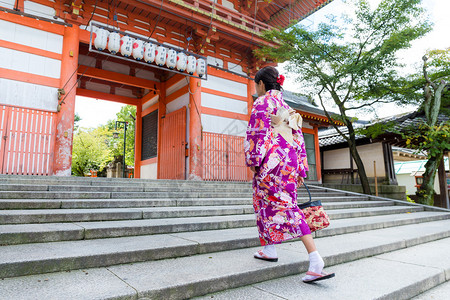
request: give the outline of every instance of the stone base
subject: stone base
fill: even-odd
[[[406,200],[406,186],[388,185],[378,185],[378,196],[392,199],[401,200]],[[358,184],[348,184],[328,183],[324,183],[323,186],[326,187],[359,193],[363,193],[362,185]],[[375,195],[375,185],[370,184],[372,195]]]

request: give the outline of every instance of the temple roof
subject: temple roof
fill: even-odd
[[[281,0],[275,1],[269,0],[258,2],[257,20],[268,24],[271,26],[279,28],[285,28],[293,21],[299,21],[305,18],[332,1],[333,0]],[[246,2],[253,2],[251,1],[243,1]]]
[[[367,128],[375,124],[384,123],[384,124],[393,123],[393,128],[378,136],[375,140],[382,140],[398,146],[405,147],[404,141],[399,134],[394,132],[401,132],[408,128],[414,127],[418,127],[418,125],[425,122],[425,116],[423,112],[415,111],[413,112],[403,113],[369,122],[367,121],[358,121],[353,123],[354,129]],[[335,128],[329,128],[319,131],[319,147],[336,146],[342,144],[343,147],[347,147],[347,141],[339,134]],[[373,140],[363,134],[356,134],[356,140],[359,141],[371,142]],[[450,117],[444,114],[438,114],[438,124],[450,120]],[[345,134],[348,134],[348,129],[344,125],[338,129]]]
[[[316,106],[309,101],[308,97],[301,95],[295,93],[290,91],[284,90],[283,93],[283,98],[288,105],[294,109],[312,113],[322,116],[326,118],[325,112],[321,109]]]

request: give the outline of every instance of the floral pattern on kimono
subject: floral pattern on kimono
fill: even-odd
[[[253,203],[261,245],[276,244],[311,233],[309,227],[305,221],[305,217],[302,211],[297,207],[297,194],[298,176],[305,177],[308,169],[304,139],[301,130],[293,130],[294,141],[292,145],[281,136],[272,130],[270,114],[277,114],[277,107],[289,108],[282,98],[282,92],[275,90],[270,90],[264,95],[258,98],[254,103],[246,134],[246,139],[244,144],[246,164],[257,168],[253,180]]]

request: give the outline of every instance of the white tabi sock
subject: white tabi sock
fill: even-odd
[[[264,254],[265,254],[269,257],[273,258],[277,258],[277,253],[275,245],[266,245],[263,250],[262,250]]]
[[[314,252],[309,253],[309,259],[310,263],[308,271],[315,272],[313,273],[321,274],[322,271],[324,267],[324,262],[318,251],[314,251]],[[306,275],[306,276],[301,279],[304,280],[311,280],[315,278],[315,276],[310,275]]]

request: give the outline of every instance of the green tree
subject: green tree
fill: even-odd
[[[109,141],[111,138],[111,134],[104,125],[97,128],[88,128],[90,129],[81,128],[76,132],[74,136],[72,156],[72,174],[76,176],[84,176],[92,169],[100,171],[103,170],[108,162],[113,159],[112,153],[108,147]]]
[[[401,66],[396,55],[398,51],[410,47],[410,42],[426,34],[431,29],[431,25],[423,16],[423,10],[419,5],[421,0],[383,0],[373,11],[366,0],[354,0],[355,18],[345,17],[345,25],[335,25],[335,19],[331,18],[328,23],[320,23],[317,29],[309,29],[296,23],[286,30],[274,30],[264,33],[265,39],[279,43],[278,49],[265,46],[255,52],[258,56],[273,59],[278,62],[288,61],[287,68],[313,94],[317,95],[326,114],[332,125],[348,143],[352,157],[355,160],[364,193],[370,194],[370,188],[364,165],[356,148],[356,134],[349,112],[370,108],[375,104],[403,100],[400,87],[404,81],[398,74],[398,70]],[[339,120],[348,128],[348,135],[342,132],[324,103],[328,98],[336,105],[340,114]]]
[[[450,149],[450,122],[448,119],[439,121],[438,116],[440,114],[449,116],[450,101],[450,92],[449,88],[450,76],[450,48],[442,50],[432,50],[422,57],[423,63],[422,74],[412,78],[409,90],[417,95],[421,96],[423,100],[420,108],[425,114],[425,121],[417,126],[410,128],[403,135],[407,140],[408,147],[428,152],[428,158],[423,176],[423,182],[416,193],[419,197],[418,202],[429,205],[433,205],[434,201],[434,186],[436,171],[443,158],[444,153]]]
[[[116,114],[117,118],[113,120],[109,120],[106,127],[110,132],[118,132],[119,134],[118,139],[111,141],[110,148],[112,152],[114,157],[121,157],[123,154],[124,130],[123,124],[118,124],[117,131],[115,128],[116,121],[128,122],[127,127],[126,140],[125,163],[130,166],[134,166],[135,144],[135,124],[136,106],[128,105],[122,107],[120,111]]]
[[[78,123],[82,120],[78,113],[75,113],[74,118],[74,131],[77,131],[79,127],[79,124]]]

